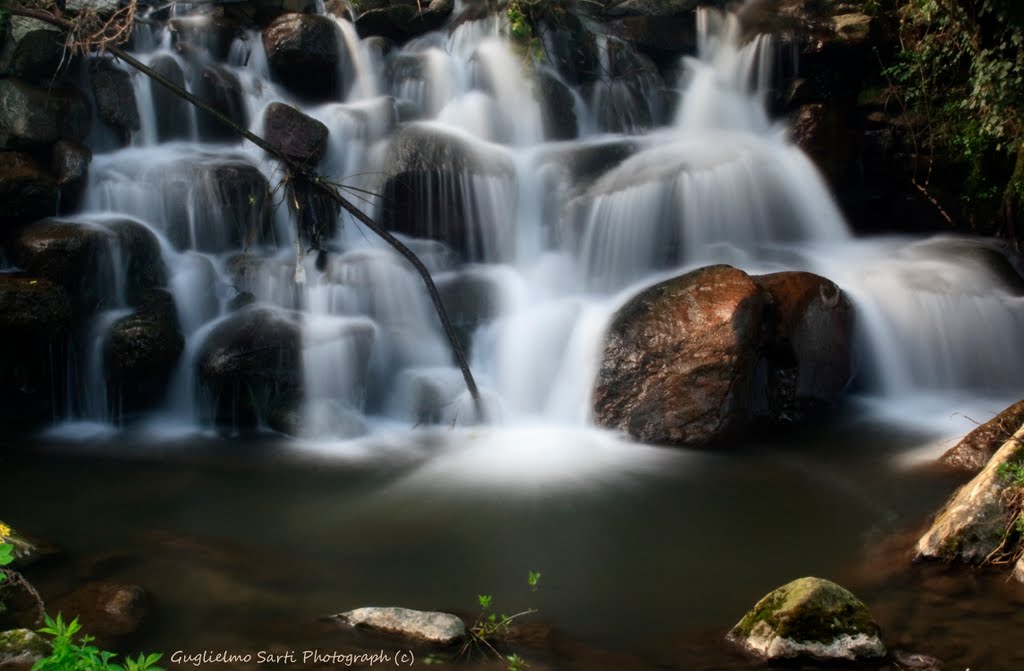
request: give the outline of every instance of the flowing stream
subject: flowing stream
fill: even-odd
[[[185,352],[160,408],[128,427],[119,426],[98,372],[102,333],[123,311],[97,316],[71,379],[69,416],[48,434],[52,440],[99,434],[123,458],[146,453],[178,463],[161,474],[144,465],[97,463],[97,471],[120,481],[117,496],[147,511],[136,522],[245,544],[267,529],[296,555],[322,554],[342,571],[366,570],[366,589],[348,587],[321,562],[310,575],[353,600],[414,596],[409,605],[448,606],[452,584],[423,586],[432,573],[405,556],[452,563],[440,575],[466,575],[514,590],[500,571],[563,571],[564,593],[541,598],[551,619],[586,640],[632,645],[652,631],[722,625],[791,572],[842,570],[869,531],[889,531],[925,515],[941,500],[948,483],[917,483],[894,465],[869,486],[876,465],[958,434],[1021,396],[1024,362],[1015,345],[1024,326],[1022,292],[994,264],[989,243],[957,238],[853,237],[815,167],[765,110],[778,44],[768,35],[741,45],[735,18],[701,9],[698,53],[680,62],[673,111],[659,82],[643,74],[570,89],[577,126],[575,139],[548,142],[531,75],[493,17],[429,34],[387,53],[337,20],[348,91],[343,101],[304,106],[271,80],[259,34],[237,37],[219,68],[238,80],[245,117],[258,134],[267,104],[288,101],[330,128],[329,147],[319,169],[375,219],[390,216],[379,195],[403,142],[456,147],[462,154],[426,180],[432,198],[419,230],[458,235],[457,250],[427,239],[406,238],[442,287],[462,297],[453,314],[466,328],[472,367],[494,422],[473,427],[471,404],[420,279],[385,244],[344,216],[323,264],[295,244],[295,222],[281,190],[264,195],[224,187],[223,168],[257,171],[275,186],[281,171],[255,147],[213,136],[191,109],[170,104],[144,76],[133,77],[142,126],[123,149],[98,134],[80,221],[91,226],[111,215],[135,217],[158,236],[185,339]],[[859,441],[797,432],[792,448],[746,445],[724,458],[633,444],[591,426],[590,397],[606,326],[616,308],[646,285],[709,263],[729,263],[751,273],[806,269],[832,279],[854,300],[857,319],[857,372],[847,416],[835,430],[882,442],[855,459],[830,461],[811,447],[821,441],[842,454]],[[302,437],[244,456],[204,459],[202,445],[214,440],[205,398],[196,392],[195,357],[242,289],[273,310],[302,312]],[[693,585],[710,555],[730,560],[708,577],[747,572],[724,537],[740,527],[759,567],[740,580],[734,596],[721,600]],[[155,29],[135,39],[138,56],[153,67],[195,72],[197,56],[174,51],[169,30]],[[691,602],[675,618],[657,605],[658,581],[678,561],[665,585],[711,611],[703,620]],[[785,479],[839,512],[799,513],[798,495],[781,495],[771,478]],[[325,457],[337,484],[303,491],[299,475]],[[823,526],[844,539],[831,549],[816,546],[794,528]],[[45,511],[35,516],[82,548],[95,546]],[[753,527],[760,499],[791,520]],[[618,546],[634,543],[648,553],[648,564],[627,562]],[[214,518],[247,520],[232,532],[201,521],[205,509]],[[267,215],[270,233],[247,247],[245,233]],[[172,557],[168,560],[197,591],[212,588]],[[615,604],[636,621],[617,629],[604,618]],[[199,626],[180,625],[175,635],[218,640]],[[284,608],[274,596],[251,594],[273,614]],[[57,488],[69,484],[58,467],[43,478]],[[306,595],[313,586],[291,577],[284,588]],[[240,287],[236,257],[245,247],[248,270]],[[484,500],[475,517],[458,522],[459,510]],[[148,478],[164,482],[155,493],[130,483]],[[110,515],[111,501],[88,504],[90,514]],[[299,597],[310,610],[331,608],[325,599]],[[327,541],[333,528],[344,528],[350,542]],[[278,449],[289,466],[276,482]],[[459,590],[488,589],[452,578]],[[621,52],[603,41],[605,61]],[[599,567],[589,558],[604,553],[613,558]],[[604,591],[587,596],[588,577]],[[204,17],[188,18],[203,35]],[[718,514],[691,516],[718,505]]]

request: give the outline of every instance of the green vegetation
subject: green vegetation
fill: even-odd
[[[469,637],[459,652],[459,657],[468,654],[474,650],[479,650],[502,658],[496,647],[497,643],[508,636],[512,622],[518,618],[535,613],[536,609],[530,608],[512,615],[498,614],[492,610],[493,600],[492,595],[486,594],[477,596],[480,611],[474,623],[469,629]],[[523,671],[528,665],[519,654],[514,654],[503,657],[508,663],[508,671]],[[532,592],[538,589],[541,573],[530,570],[526,581]]]
[[[0,521],[0,590],[2,586],[7,580],[8,576],[7,570],[2,568],[12,563],[14,559],[13,553],[14,551],[14,546],[6,542],[6,538],[12,533],[10,527]],[[4,612],[5,606],[2,598],[0,598],[0,613]],[[0,593],[0,597],[2,597],[2,593]]]
[[[895,63],[884,71],[904,107],[919,171],[915,178],[917,185],[969,222],[976,231],[987,233],[1000,233],[1016,241],[1018,221],[1024,213],[1024,4],[1016,0],[893,0],[899,19],[899,48]],[[932,166],[940,161],[949,177],[941,184],[932,183]]]
[[[95,646],[91,645],[92,637],[83,634],[79,643],[74,643],[74,636],[82,630],[77,618],[66,624],[59,613],[55,619],[44,615],[45,625],[39,632],[53,636],[51,654],[41,659],[34,664],[31,671],[163,671],[155,663],[163,656],[158,653],[147,655],[141,654],[135,659],[126,657],[122,663],[115,663],[116,653],[101,650]]]
[[[525,62],[534,63],[543,59],[545,51],[539,33],[544,23],[556,22],[564,16],[565,9],[560,3],[547,0],[509,0],[505,12],[508,36],[517,46]]]
[[[986,559],[986,563],[999,564],[1016,562],[1024,553],[1024,453],[1019,448],[1014,456],[997,467],[996,474],[1005,486],[1002,495],[1002,505],[1007,514],[1006,518],[1007,522],[998,546]]]

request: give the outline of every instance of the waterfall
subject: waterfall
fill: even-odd
[[[285,101],[327,126],[330,140],[319,171],[347,187],[344,193],[408,242],[434,274],[488,403],[506,424],[586,426],[604,330],[616,307],[642,287],[697,266],[726,261],[752,272],[799,269],[815,271],[836,281],[857,303],[861,390],[891,400],[935,391],[1016,394],[1024,377],[1024,358],[1012,356],[1024,319],[1020,287],[992,270],[993,249],[967,240],[854,239],[819,173],[765,108],[778,47],[770,35],[741,43],[737,18],[705,8],[697,12],[698,52],[682,60],[678,82],[668,81],[626,43],[602,35],[595,40],[600,77],[586,88],[549,71],[545,76],[568,90],[561,104],[574,120],[569,139],[549,140],[539,80],[545,69],[529,70],[494,17],[454,24],[387,50],[335,17],[347,91],[343,99],[306,104],[273,80],[259,33],[237,35],[224,47],[198,38],[199,53],[175,51],[168,29],[153,28],[135,46],[142,61],[205,96],[222,95],[225,109],[258,133],[270,102]],[[409,265],[347,216],[340,217],[319,257],[295,245],[296,224],[279,168],[254,148],[217,132],[141,76],[133,79],[142,125],[128,146],[96,154],[78,222],[97,216],[129,216],[142,222],[159,241],[185,344],[164,403],[151,413],[191,426],[218,413],[196,389],[204,349],[243,312],[259,310],[280,329],[281,362],[288,359],[291,328],[298,329],[300,344],[292,382],[266,386],[270,405],[301,395],[297,422],[261,413],[260,427],[286,425],[307,437],[349,439],[383,427],[462,424],[469,418],[465,389],[427,295]],[[127,308],[115,301],[116,309],[93,318],[83,351],[90,404],[107,405],[101,370],[104,332]],[[205,19],[188,18],[177,29],[210,36],[213,29]],[[674,89],[679,105],[670,111],[664,89]]]

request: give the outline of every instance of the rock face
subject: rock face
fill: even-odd
[[[89,165],[92,159],[92,151],[84,145],[70,140],[58,140],[54,145],[52,154],[51,169],[60,192],[60,213],[65,213],[76,209],[79,198],[86,184]]]
[[[120,265],[124,274],[126,297],[129,302],[134,302],[134,293],[165,286],[167,281],[167,269],[162,257],[159,241],[154,233],[141,222],[128,218],[107,221],[102,225],[113,234],[120,257]]]
[[[33,276],[47,279],[63,287],[77,312],[88,313],[95,309],[104,298],[105,281],[101,270],[105,259],[109,260],[110,234],[99,226],[85,225],[54,219],[47,219],[31,224],[22,231],[12,246],[11,252],[15,263]]]
[[[248,127],[248,118],[241,85],[236,75],[227,68],[214,63],[207,63],[201,67],[195,80],[195,95],[223,115],[242,127]],[[235,131],[217,119],[207,114],[197,114],[196,119],[200,140],[216,142],[232,142],[240,139]],[[156,98],[160,100],[166,98],[166,94],[162,93]],[[172,105],[180,106],[180,100]]]
[[[28,221],[52,214],[58,191],[57,183],[39,164],[28,155],[23,153],[3,151],[0,155],[0,202],[4,203],[5,221],[14,222]]]
[[[140,129],[141,125],[137,104],[129,73],[119,68],[109,59],[93,59],[90,64],[90,75],[93,94],[99,118],[116,132],[123,144],[127,144],[130,140],[131,133]]]
[[[250,306],[237,311],[212,330],[204,342],[197,358],[197,372],[201,388],[209,399],[207,420],[221,427],[246,430],[253,429],[272,415],[285,415],[302,401],[302,382],[301,334],[298,323],[289,313],[257,306]]]
[[[942,455],[939,460],[942,464],[963,472],[976,473],[983,469],[995,453],[1016,430],[1024,424],[1024,399],[1007,408],[990,420],[973,430],[955,446]]]
[[[336,25],[325,16],[302,14],[285,14],[273,20],[263,33],[263,43],[273,76],[295,94],[312,100],[323,101],[338,97],[344,92],[344,83],[340,75],[339,60],[342,56]]]
[[[52,77],[57,72],[62,60],[63,52],[63,42],[60,31],[53,26],[37,20],[18,16],[6,19],[10,25],[10,31],[0,48],[0,75],[20,78],[30,82],[39,83]]]
[[[34,148],[52,143],[61,138],[82,141],[88,131],[91,116],[86,98],[76,89],[65,85],[50,87],[37,87],[16,79],[0,79],[0,146],[11,148]]]
[[[616,314],[608,334],[602,366],[598,375],[594,406],[598,424],[627,431],[633,437],[646,442],[676,444],[703,444],[738,430],[751,415],[751,401],[748,390],[755,374],[765,298],[763,293],[745,272],[726,266],[710,266],[654,286],[641,293]]]
[[[339,620],[351,626],[369,628],[399,635],[416,640],[445,645],[455,644],[466,636],[465,624],[456,616],[440,612],[420,611],[395,607],[364,607],[336,615]]]
[[[866,606],[847,590],[832,582],[818,578],[808,577],[796,580],[773,591],[756,604],[728,634],[727,639],[755,656],[770,661],[805,658],[828,661],[839,660],[851,661],[885,656],[885,649],[879,637],[879,630]]]
[[[782,422],[801,419],[810,411],[832,403],[844,389],[851,374],[852,309],[842,292],[827,279],[807,273],[781,273],[753,278],[730,266],[709,266],[651,287],[628,302],[615,316],[606,337],[603,361],[594,393],[595,419],[599,425],[622,430],[639,440],[660,444],[703,445],[730,437],[757,420]]]
[[[161,399],[184,348],[184,342],[173,297],[167,291],[155,289],[145,292],[137,298],[138,307],[135,313],[115,322],[108,336],[105,355],[106,375],[112,399],[120,413],[128,415],[155,407]]]
[[[919,540],[915,549],[915,559],[934,559],[975,564],[983,563],[1007,541],[1007,531],[1016,515],[1021,513],[1009,500],[1013,498],[1019,499],[1021,486],[1015,483],[1013,472],[1024,467],[1024,428],[1018,428],[1014,435],[999,448],[980,473],[958,490],[937,515],[930,528]],[[1014,489],[1018,490],[1016,496],[1010,496]]]

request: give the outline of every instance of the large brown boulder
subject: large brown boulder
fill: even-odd
[[[702,268],[649,288],[630,300],[615,316],[606,337],[604,355],[594,395],[595,419],[599,425],[623,430],[638,440],[662,444],[703,445],[729,438],[756,422],[781,423],[802,419],[836,401],[851,377],[852,305],[836,285],[825,278],[805,272],[783,272],[753,278],[733,267],[720,265]]]
[[[150,598],[141,586],[103,581],[92,581],[53,601],[53,609],[61,611],[67,620],[77,617],[85,631],[96,638],[99,646],[110,647],[120,638],[137,632],[144,625],[150,610]]]
[[[155,407],[161,400],[184,348],[184,341],[173,296],[165,290],[153,289],[140,294],[136,299],[138,306],[134,313],[115,322],[110,330],[106,343],[105,359],[106,377],[111,400],[119,416],[126,416]]]
[[[29,221],[55,213],[59,188],[52,176],[26,153],[0,151],[0,200],[3,204],[3,211],[0,220],[6,223],[16,223]]]
[[[974,429],[955,446],[941,456],[939,462],[955,470],[972,473],[977,473],[988,463],[992,456],[1024,423],[1024,399],[1010,406],[988,421]]]
[[[614,317],[607,338],[594,396],[595,419],[600,426],[622,429],[638,440],[654,443],[704,445],[740,430],[751,417],[750,385],[757,367],[766,299],[764,293],[747,274],[726,265],[706,267],[649,288],[627,303]]]
[[[88,132],[90,121],[90,111],[88,101],[80,91],[67,85],[40,87],[14,78],[0,79],[0,146],[15,149],[24,148],[29,149],[51,144],[61,138],[82,141]]]
[[[346,57],[341,51],[337,25],[330,19],[321,15],[298,14],[285,14],[273,20],[263,33],[263,42],[272,75],[278,81],[296,95],[311,100],[322,101],[340,98],[346,85],[341,76],[341,59]]]
[[[202,345],[196,360],[197,376],[206,401],[204,405],[205,419],[225,430],[253,430],[273,416],[287,415],[301,403],[303,384],[300,324],[291,313],[254,305],[238,310],[214,327]]]
[[[768,417],[773,420],[801,418],[808,413],[834,401],[846,387],[852,375],[853,308],[845,294],[830,280],[808,272],[781,272],[754,277],[754,281],[770,295],[768,316],[771,331],[766,339],[765,356],[768,366]]]

